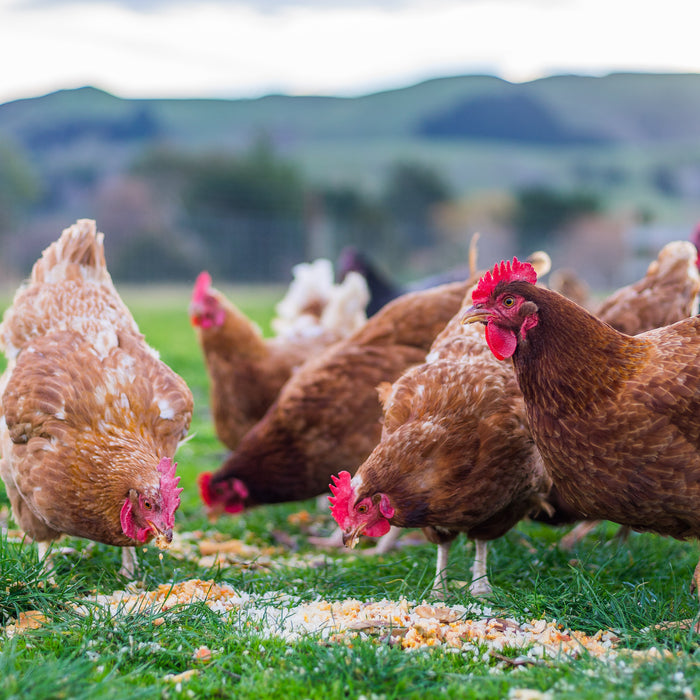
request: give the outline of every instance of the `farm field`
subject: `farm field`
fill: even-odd
[[[57,557],[53,581],[42,571],[34,546],[22,541],[9,517],[6,498],[0,488],[0,698],[299,698],[545,698],[700,698],[700,655],[697,635],[682,626],[662,623],[692,619],[698,612],[697,598],[688,591],[698,553],[697,545],[634,532],[625,543],[615,538],[617,526],[605,523],[569,553],[555,546],[567,529],[524,522],[491,546],[488,575],[495,592],[489,601],[475,601],[462,584],[470,580],[473,546],[462,537],[452,547],[449,572],[450,590],[444,602],[431,599],[436,549],[409,531],[402,546],[382,556],[363,553],[372,545],[364,540],[356,551],[324,551],[308,545],[307,536],[332,534],[334,524],[327,509],[314,500],[260,508],[209,523],[201,506],[196,481],[198,473],[218,468],[226,452],[215,437],[208,410],[208,380],[187,312],[190,288],[132,288],[116,285],[150,343],[188,383],[196,401],[190,439],[176,455],[184,489],[172,548],[162,553],[153,545],[140,552],[136,581],[130,584],[118,575],[120,550],[69,537],[60,543],[68,549]],[[267,331],[282,289],[223,288],[224,293]],[[336,622],[333,633],[312,630],[314,621]],[[531,646],[518,647],[523,631],[531,632]],[[166,605],[147,605],[158,591]],[[471,632],[463,630],[467,620],[475,621]],[[121,601],[112,594],[128,588]],[[0,298],[4,310],[11,296]]]

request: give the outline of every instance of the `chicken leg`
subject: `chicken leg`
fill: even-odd
[[[435,598],[444,599],[446,590],[446,572],[452,539],[437,543],[437,553],[436,574],[432,590],[432,594]]]
[[[472,580],[469,586],[469,593],[475,597],[486,597],[492,595],[492,588],[487,577],[487,564],[488,542],[476,539],[475,544],[475,554],[472,569]],[[448,563],[449,552],[452,540],[437,543],[437,552],[436,575],[432,591],[433,596],[441,599],[444,598],[446,586],[446,571]]]
[[[493,591],[487,576],[487,566],[488,542],[483,540],[475,539],[475,552],[474,561],[472,567],[472,581],[469,587],[470,594],[475,597],[486,597],[491,595]]]
[[[118,573],[131,581],[134,577],[135,569],[138,561],[135,547],[122,547],[122,564]]]

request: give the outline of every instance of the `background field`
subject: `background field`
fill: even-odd
[[[0,622],[4,626],[24,610],[41,610],[52,621],[35,631],[9,638],[0,632],[0,698],[39,698],[232,697],[243,698],[410,698],[427,697],[464,698],[520,697],[517,689],[532,688],[555,698],[690,698],[700,696],[700,670],[696,636],[681,629],[644,629],[662,621],[689,618],[697,612],[697,601],[687,589],[697,557],[696,545],[635,533],[625,544],[613,539],[615,525],[602,526],[573,552],[564,554],[554,546],[565,530],[524,523],[493,545],[488,573],[495,590],[492,607],[501,617],[558,619],[563,626],[590,632],[611,628],[619,635],[621,648],[669,650],[668,656],[639,662],[626,657],[604,660],[590,658],[502,668],[494,658],[474,659],[472,654],[436,649],[409,652],[369,639],[346,644],[320,643],[312,638],[293,643],[263,637],[260,631],[242,626],[234,616],[222,619],[199,603],[168,614],[164,625],[153,626],[153,616],[107,618],[75,615],[69,604],[95,591],[109,594],[127,583],[117,575],[121,553],[115,548],[74,540],[65,541],[76,550],[59,559],[54,586],[41,573],[33,546],[0,538]],[[187,380],[195,396],[194,437],[176,456],[185,489],[175,523],[179,532],[218,530],[255,546],[280,545],[279,533],[313,566],[269,568],[250,562],[236,567],[204,569],[151,548],[140,554],[138,577],[146,589],[195,577],[229,583],[240,591],[257,594],[282,591],[306,600],[407,598],[418,602],[431,590],[435,552],[429,544],[408,545],[380,558],[344,551],[314,556],[300,527],[287,518],[304,509],[316,518],[315,501],[265,507],[211,524],[204,518],[196,487],[196,474],[217,467],[225,453],[214,436],[207,407],[208,384],[202,361],[186,312],[189,288],[119,289],[150,343],[160,351],[162,358]],[[266,329],[281,290],[229,288],[225,292]],[[469,581],[472,550],[461,537],[453,547],[449,576],[453,582]],[[202,644],[214,651],[214,661],[205,665],[195,663],[192,653]],[[470,603],[470,595],[454,582],[447,603]],[[178,685],[163,678],[197,667],[197,674]],[[324,514],[321,531],[332,532],[330,517]]]

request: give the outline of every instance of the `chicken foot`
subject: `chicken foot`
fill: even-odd
[[[53,559],[56,554],[60,554],[75,553],[75,549],[67,547],[52,551],[53,541],[36,541],[38,560],[43,563],[42,566],[43,570],[48,576],[50,583],[55,583],[52,572],[55,567]],[[135,547],[122,547],[122,554],[121,552],[122,563],[118,573],[131,581],[134,577],[135,571],[138,560]]]
[[[42,572],[46,574],[48,583],[52,585],[56,583],[53,574],[55,567],[51,550],[53,541],[36,541],[38,559],[41,564]]]
[[[690,592],[698,594],[699,604],[700,602],[700,560],[699,560],[694,570],[691,581],[690,588]],[[696,634],[700,634],[700,613],[692,622],[693,624],[693,630]]]
[[[697,593],[700,603],[700,559],[694,570],[691,581],[690,588],[690,593]]]
[[[570,532],[565,535],[560,539],[558,544],[559,548],[565,551],[570,551],[582,540],[586,538],[588,534],[594,530],[601,521],[597,520],[585,520],[574,526]]]

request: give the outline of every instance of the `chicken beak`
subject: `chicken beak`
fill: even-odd
[[[477,322],[481,322],[486,323],[490,315],[489,311],[473,306],[472,306],[466,310],[462,316],[460,321],[461,325],[465,325]]]
[[[162,530],[157,526],[150,520],[146,520],[149,526],[155,535],[157,540],[161,542],[164,540],[169,544],[172,542],[173,537],[173,533],[172,528],[167,528],[166,530]]]
[[[366,527],[367,523],[363,523],[353,529],[348,530],[343,532],[343,543],[347,548],[353,549],[357,544],[359,540],[360,536]]]

